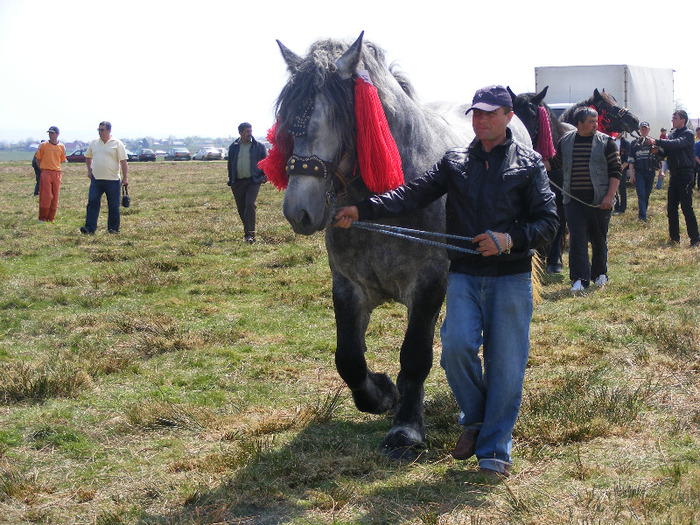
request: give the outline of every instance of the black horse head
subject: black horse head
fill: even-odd
[[[524,93],[517,95],[508,86],[507,88],[512,100],[512,107],[514,112],[521,120],[527,129],[533,143],[535,144],[538,131],[539,131],[539,106],[542,104],[548,90],[548,86],[547,86],[539,93]]]

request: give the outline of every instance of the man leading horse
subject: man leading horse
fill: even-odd
[[[459,422],[464,428],[451,455],[457,459],[478,458],[480,470],[488,476],[507,476],[511,462],[512,433],[521,404],[523,382],[529,351],[529,332],[533,309],[532,296],[531,261],[535,248],[552,241],[558,225],[555,201],[541,157],[531,149],[515,141],[507,125],[513,117],[511,97],[503,86],[490,86],[477,91],[468,112],[473,112],[472,123],[476,138],[467,148],[450,148],[432,170],[394,190],[365,199],[356,205],[342,208],[335,214],[336,226],[348,228],[357,220],[373,220],[406,214],[424,207],[446,195],[447,234],[472,237],[473,253],[449,252],[450,268],[447,291],[446,318],[441,329],[442,349],[441,363],[461,411]],[[483,364],[478,351],[483,345]]]

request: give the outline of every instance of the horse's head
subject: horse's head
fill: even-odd
[[[536,138],[539,131],[539,107],[543,100],[548,90],[548,86],[547,86],[539,93],[524,93],[517,95],[508,87],[507,88],[512,100],[513,111],[523,123],[529,134],[533,144],[536,144],[537,140]]]
[[[334,40],[319,41],[313,45],[307,57],[303,58],[295,54],[278,41],[279,46],[290,73],[290,78],[277,100],[277,144],[289,144],[287,168],[288,183],[283,204],[283,213],[296,233],[308,235],[325,228],[331,220],[331,203],[334,184],[352,171],[355,163],[355,123],[353,100],[353,76],[361,59],[363,34],[351,46]]]
[[[593,104],[598,112],[600,117],[599,130],[606,133],[610,133],[615,132],[620,133],[624,132],[631,133],[636,133],[639,128],[639,119],[626,108],[619,105],[614,97],[610,94],[604,91],[600,92],[595,88],[593,96]]]

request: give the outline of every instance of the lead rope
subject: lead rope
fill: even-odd
[[[570,193],[565,191],[564,189],[555,183],[550,179],[549,184],[555,187],[561,191],[564,195],[566,195],[572,199],[586,206],[593,208],[600,208],[600,205],[593,205],[589,203],[587,203],[576,197]]]
[[[478,251],[449,244],[446,242],[434,241],[423,237],[430,237],[444,239],[449,239],[472,242],[474,238],[442,233],[430,232],[383,224],[360,221],[353,221],[352,226],[357,228],[376,232],[413,241],[435,247],[466,253],[480,255]]]

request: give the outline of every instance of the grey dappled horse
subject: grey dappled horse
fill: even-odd
[[[422,106],[416,99],[412,85],[405,77],[386,66],[384,52],[371,42],[364,42],[362,33],[354,43],[328,39],[315,42],[306,57],[298,56],[277,41],[291,77],[277,100],[277,120],[276,143],[293,143],[290,163],[295,162],[294,174],[287,172],[288,182],[283,205],[283,213],[296,233],[309,235],[324,229],[332,277],[333,300],[337,331],[336,366],[341,377],[350,388],[356,407],[361,411],[378,414],[394,411],[393,426],[382,442],[382,452],[394,458],[416,457],[414,447],[424,442],[423,384],[432,366],[434,328],[445,294],[448,261],[445,250],[361,230],[329,227],[335,207],[356,203],[371,194],[358,174],[353,89],[356,70],[366,69],[377,90],[392,134],[397,144],[406,182],[421,175],[435,164],[450,147],[467,145],[474,138],[470,120],[464,114],[469,105],[446,105]],[[386,301],[397,301],[407,307],[408,324],[400,352],[400,371],[395,385],[386,374],[368,370],[365,337],[372,310]],[[435,232],[445,231],[445,205],[441,200],[418,212],[386,223]],[[521,141],[532,144],[522,124],[514,120],[512,128]],[[302,175],[298,173],[300,164],[310,166]]]

